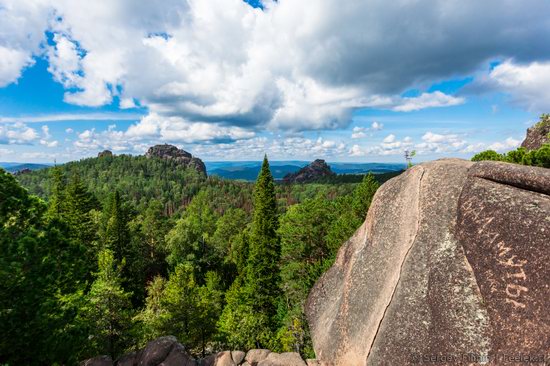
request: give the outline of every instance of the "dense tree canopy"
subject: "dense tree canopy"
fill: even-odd
[[[264,347],[279,351],[296,351],[311,357],[313,352],[304,314],[304,304],[309,290],[316,280],[332,263],[339,247],[362,223],[378,184],[379,177],[361,176],[361,184],[338,182],[284,185],[274,182],[266,156],[256,184],[204,177],[168,161],[123,155],[83,160],[36,172],[17,175],[17,179],[35,195],[22,188],[12,175],[0,170],[0,323],[3,327],[0,336],[0,364],[68,364],[99,354],[118,355],[136,349],[155,337],[173,334],[196,356],[223,349]],[[33,344],[32,360],[26,351],[29,344]]]

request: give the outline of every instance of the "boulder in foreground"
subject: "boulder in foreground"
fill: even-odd
[[[335,263],[319,280],[310,293],[306,309],[317,359],[321,365],[412,365],[436,359],[441,364],[475,364],[481,362],[497,365],[505,363],[505,357],[528,357],[531,363],[550,357],[550,170],[495,162],[473,163],[456,159],[448,159],[418,165],[383,185],[376,194],[364,224],[340,250]]]

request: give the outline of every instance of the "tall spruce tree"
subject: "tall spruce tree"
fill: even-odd
[[[245,289],[248,305],[252,308],[257,319],[264,319],[268,324],[254,324],[258,329],[253,335],[258,346],[267,346],[268,339],[264,339],[264,330],[273,329],[273,319],[277,311],[279,272],[278,263],[280,255],[280,241],[277,233],[278,223],[277,204],[273,177],[270,171],[268,160],[266,155],[256,182],[253,199],[254,205],[254,211],[248,251],[246,270]]]

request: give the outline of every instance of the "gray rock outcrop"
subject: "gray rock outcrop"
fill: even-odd
[[[113,157],[113,153],[109,150],[105,150],[99,153],[98,154],[98,158],[100,158]]]
[[[306,183],[313,182],[325,177],[334,176],[335,174],[331,169],[329,165],[322,159],[316,159],[316,160],[294,173],[289,173],[283,178],[283,182],[288,184],[293,183]]]
[[[170,160],[173,160],[182,165],[189,168],[192,168],[205,175],[206,177],[206,168],[202,160],[198,158],[194,157],[188,152],[178,148],[173,145],[165,144],[163,145],[156,145],[149,148],[145,155],[146,157],[151,158],[153,157]]]
[[[418,165],[384,184],[376,193],[365,222],[348,242],[340,248],[335,264],[317,281],[308,298],[306,310],[318,364],[324,365],[407,365],[436,361],[440,364],[475,364],[486,361],[491,365],[503,364],[501,357],[548,357],[550,350],[550,193],[550,170],[495,162],[473,163],[456,159],[446,159]]]
[[[531,127],[527,129],[526,137],[520,146],[523,147],[527,150],[534,150],[539,149],[542,145],[546,143],[550,143],[550,115],[543,115],[538,123]]]

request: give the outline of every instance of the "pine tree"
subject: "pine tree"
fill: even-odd
[[[254,190],[254,212],[248,251],[245,282],[244,286],[248,305],[254,309],[254,316],[263,323],[254,324],[255,332],[252,328],[252,336],[258,346],[267,346],[269,341],[265,336],[265,330],[273,329],[273,320],[277,310],[279,273],[278,264],[280,253],[280,244],[277,232],[278,224],[277,206],[274,183],[270,170],[267,156],[265,156]]]
[[[96,353],[102,354],[107,353],[114,358],[122,352],[128,345],[129,330],[132,324],[131,302],[130,301],[131,293],[125,292],[122,286],[121,270],[124,265],[124,261],[118,266],[112,251],[104,248],[98,255],[98,271],[94,282],[87,297],[85,305],[81,312],[85,322],[89,326],[91,347]]]
[[[113,251],[117,260],[122,260],[122,258],[126,257],[130,241],[130,235],[128,227],[128,219],[121,202],[120,194],[118,190],[113,193],[108,210],[108,217],[103,240],[104,247]]]
[[[65,197],[65,220],[71,227],[74,237],[82,242],[88,249],[91,253],[95,252],[94,244],[97,238],[97,226],[94,220],[93,211],[99,208],[99,203],[93,194],[89,192],[77,173],[72,175],[66,188]],[[91,254],[90,258],[94,258]]]
[[[145,268],[146,272],[146,278],[148,281],[159,275],[165,274],[166,262],[166,250],[165,237],[168,230],[167,220],[163,213],[163,206],[161,202],[157,200],[152,200],[145,211],[141,224],[140,231],[140,237],[144,244],[145,253],[144,253],[146,265]]]
[[[66,184],[65,176],[60,168],[56,166],[51,170],[50,177],[51,187],[49,203],[48,210],[48,217],[52,218],[56,217],[59,218],[64,214],[65,210]]]

